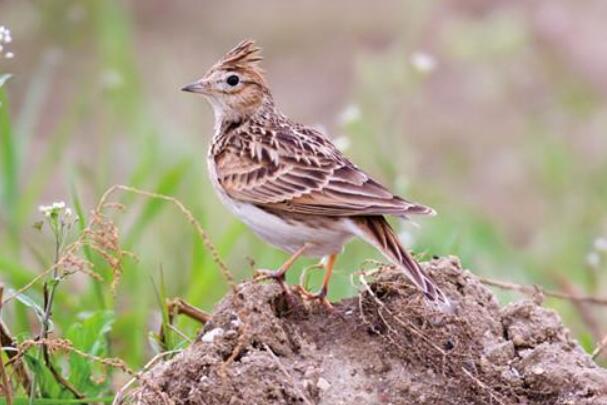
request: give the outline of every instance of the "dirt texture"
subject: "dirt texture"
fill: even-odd
[[[196,342],[175,357],[154,367],[143,376],[146,382],[133,395],[142,403],[154,404],[170,401],[177,404],[570,404],[607,404],[607,370],[598,367],[570,336],[557,314],[530,300],[522,300],[501,308],[493,295],[470,271],[462,270],[456,258],[442,258],[422,264],[456,304],[455,314],[445,313],[427,302],[409,285],[400,271],[387,267],[363,278],[359,296],[335,303],[333,312],[316,303],[306,303],[298,298],[289,303],[275,284],[249,282],[239,286],[237,293],[228,295],[219,305]]]

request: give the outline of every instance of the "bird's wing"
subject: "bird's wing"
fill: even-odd
[[[407,201],[393,194],[345,158],[330,141],[317,131],[309,128],[286,126],[256,137],[239,137],[237,146],[227,145],[214,155],[217,180],[226,193],[232,198],[275,210],[304,214],[330,216],[392,215],[405,217],[410,214],[435,214],[431,208]]]

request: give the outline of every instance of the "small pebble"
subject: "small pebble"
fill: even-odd
[[[537,375],[542,375],[545,371],[544,369],[538,366],[539,367],[535,367],[530,371],[534,374]]]
[[[320,377],[316,385],[321,391],[325,391],[329,389],[331,385],[330,384],[327,380],[321,377]]]
[[[210,343],[214,341],[215,337],[219,336],[223,336],[224,332],[225,331],[221,328],[215,328],[208,332],[203,335],[201,340],[206,343]]]

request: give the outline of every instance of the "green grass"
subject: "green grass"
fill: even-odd
[[[260,268],[276,268],[287,255],[258,240],[245,226],[233,219],[219,204],[205,176],[202,139],[177,132],[167,136],[140,78],[133,17],[117,2],[98,0],[83,3],[91,24],[80,28],[77,41],[53,24],[53,16],[62,15],[71,2],[61,1],[38,4],[45,34],[63,43],[69,52],[86,53],[92,61],[72,83],[79,89],[61,107],[45,132],[44,147],[36,160],[29,159],[43,115],[42,101],[52,98],[53,57],[43,58],[31,77],[19,76],[25,96],[14,95],[13,80],[0,75],[0,272],[6,296],[27,283],[51,265],[53,241],[46,228],[41,233],[31,226],[42,218],[36,208],[49,195],[61,195],[80,220],[70,236],[74,239],[91,220],[90,212],[103,192],[116,182],[178,198],[186,205],[209,234],[237,280],[251,277],[250,256]],[[560,289],[558,276],[566,278],[582,293],[606,295],[604,269],[589,269],[584,262],[595,238],[606,230],[596,218],[604,218],[607,201],[607,158],[595,165],[585,164],[585,157],[562,138],[556,136],[548,118],[531,113],[525,117],[524,135],[516,151],[516,161],[528,175],[528,192],[547,202],[537,228],[524,244],[514,240],[488,208],[475,205],[469,195],[452,192],[430,182],[424,173],[404,179],[401,173],[410,173],[423,158],[411,141],[416,124],[402,120],[402,111],[421,101],[426,78],[411,70],[401,49],[388,48],[356,59],[351,99],[360,109],[360,115],[340,128],[351,140],[350,156],[402,194],[411,194],[439,210],[439,217],[421,221],[421,229],[394,223],[415,235],[414,249],[426,255],[458,255],[466,266],[485,276]],[[137,257],[125,257],[117,290],[111,291],[112,269],[95,250],[85,246],[79,253],[103,280],[80,275],[60,282],[51,317],[58,336],[69,339],[75,348],[94,357],[118,357],[137,370],[161,349],[156,330],[149,329],[153,319],[165,330],[167,349],[183,347],[186,341],[167,327],[168,315],[163,305],[167,298],[178,296],[209,311],[229,288],[211,255],[184,216],[169,202],[121,192],[114,197],[125,209],[108,211],[120,230],[121,246]],[[486,66],[499,72],[502,62],[532,46],[509,16],[500,16],[497,33],[489,21],[451,28],[446,55],[466,67]],[[116,370],[69,351],[60,351],[52,356],[58,370],[91,402],[109,402],[115,388],[109,383]],[[551,68],[548,78],[556,88],[550,109],[566,116],[588,117],[601,101],[590,87],[570,78],[571,73]],[[37,335],[43,298],[41,281],[2,308],[2,317],[20,343]],[[29,394],[15,384],[15,404],[79,403],[53,379],[36,346],[28,350],[24,358],[36,381],[37,390],[30,401]],[[373,249],[355,240],[338,260],[329,295],[334,300],[354,294],[349,275],[370,258],[380,258]],[[464,158],[455,150],[440,146],[434,152],[448,182],[457,183],[471,174]],[[588,351],[596,342],[572,305],[552,300],[547,303],[558,309]],[[94,142],[96,154],[75,157],[70,148],[80,142]],[[198,324],[181,318],[174,325],[186,335],[194,338]],[[290,282],[298,282],[301,270],[315,262],[303,259],[288,277]],[[309,285],[318,288],[322,272],[310,271]],[[514,299],[516,295],[498,292],[503,301]],[[10,104],[13,99],[21,100],[18,108]],[[99,77],[110,81],[100,88]]]

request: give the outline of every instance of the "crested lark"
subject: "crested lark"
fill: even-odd
[[[299,256],[325,257],[325,274],[320,292],[311,296],[326,302],[328,284],[336,257],[348,240],[355,236],[360,237],[378,249],[390,260],[400,267],[406,276],[431,300],[448,306],[448,300],[414,259],[400,243],[384,216],[389,215],[405,218],[412,214],[433,215],[434,211],[430,208],[398,197],[353,164],[319,131],[292,121],[278,110],[259,64],[261,60],[260,50],[252,40],[242,42],[230,51],[199,80],[186,86],[182,90],[204,95],[213,108],[215,119],[215,131],[208,155],[208,167],[211,181],[221,200],[230,210],[264,240],[292,254],[290,258],[276,271],[265,271],[266,276],[274,278],[288,291],[285,284],[285,273]]]

